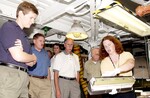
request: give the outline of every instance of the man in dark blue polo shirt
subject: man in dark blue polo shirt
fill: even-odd
[[[0,74],[0,98],[28,98],[28,90],[27,86],[29,81],[28,76],[26,72],[27,70],[27,66],[33,66],[36,62],[37,59],[35,55],[33,54],[31,54],[31,49],[30,44],[25,33],[24,34],[23,28],[30,28],[30,27],[34,22],[38,14],[38,11],[36,7],[32,4],[28,2],[24,1],[18,6],[16,14],[16,21],[9,21],[3,24],[3,25],[0,30]],[[16,45],[19,44],[19,46]]]

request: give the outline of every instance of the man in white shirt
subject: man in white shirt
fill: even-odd
[[[64,42],[64,44],[65,50],[62,52],[58,54],[57,54],[55,59],[53,68],[54,72],[54,78],[56,93],[56,98],[80,98],[80,94],[79,79],[79,74],[80,68],[79,59],[77,55],[73,53],[72,54],[72,49],[74,44],[74,40],[70,38],[66,38]]]

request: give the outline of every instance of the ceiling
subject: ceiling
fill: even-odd
[[[118,36],[122,41],[126,41],[136,39],[140,37],[129,32],[115,28],[110,25],[103,23],[103,21],[94,18],[93,16],[93,12],[97,9],[100,4],[101,0],[71,0],[69,3],[69,0],[0,0],[0,23],[1,25],[6,21],[9,19],[15,19],[15,15],[16,9],[19,3],[23,1],[28,1],[34,4],[39,10],[39,15],[36,21],[36,25],[30,29],[26,31],[31,33],[29,33],[29,38],[32,38],[33,34],[40,32],[45,34],[47,42],[51,43],[52,42],[62,42],[64,39],[66,34],[70,29],[75,19],[80,20],[82,25],[84,29],[87,33],[89,37],[86,40],[82,41],[76,41],[80,44],[83,44],[83,47],[88,48],[99,44],[101,39],[109,33],[110,34]],[[140,4],[145,4],[150,0],[117,0],[119,1],[125,6],[132,11],[135,12],[135,8]],[[149,16],[146,16],[141,18],[145,20],[145,22],[150,23],[150,19]],[[50,30],[46,32],[45,33],[42,29],[47,26]],[[104,30],[107,32],[102,32],[100,31]]]

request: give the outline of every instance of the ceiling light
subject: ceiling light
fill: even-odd
[[[150,35],[150,26],[134,16],[133,14],[129,13],[130,12],[126,10],[125,7],[124,7],[119,3],[117,1],[113,1],[113,3],[104,7],[105,6],[99,8],[94,12],[94,16],[100,19],[101,18],[118,25],[118,26],[122,27],[126,30],[130,31],[136,34],[141,36],[145,36]],[[108,0],[103,0],[106,1],[110,1]]]
[[[67,34],[66,36],[67,38],[71,38],[75,40],[82,40],[87,38],[89,36],[87,34],[80,23],[80,21],[79,20],[75,20],[70,30]]]
[[[63,0],[66,2],[71,2],[73,0]]]

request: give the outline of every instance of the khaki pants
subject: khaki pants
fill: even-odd
[[[1,66],[0,64],[0,98],[28,98],[28,86],[27,88],[29,81],[29,79],[27,73],[19,70],[4,66]]]
[[[79,84],[76,80],[68,80],[60,78],[59,79],[59,84],[61,92],[61,98],[81,98],[81,94]]]
[[[41,79],[33,77],[29,77],[30,82],[29,85],[29,94],[31,97],[32,98],[51,98],[51,85],[50,80],[46,79]]]

